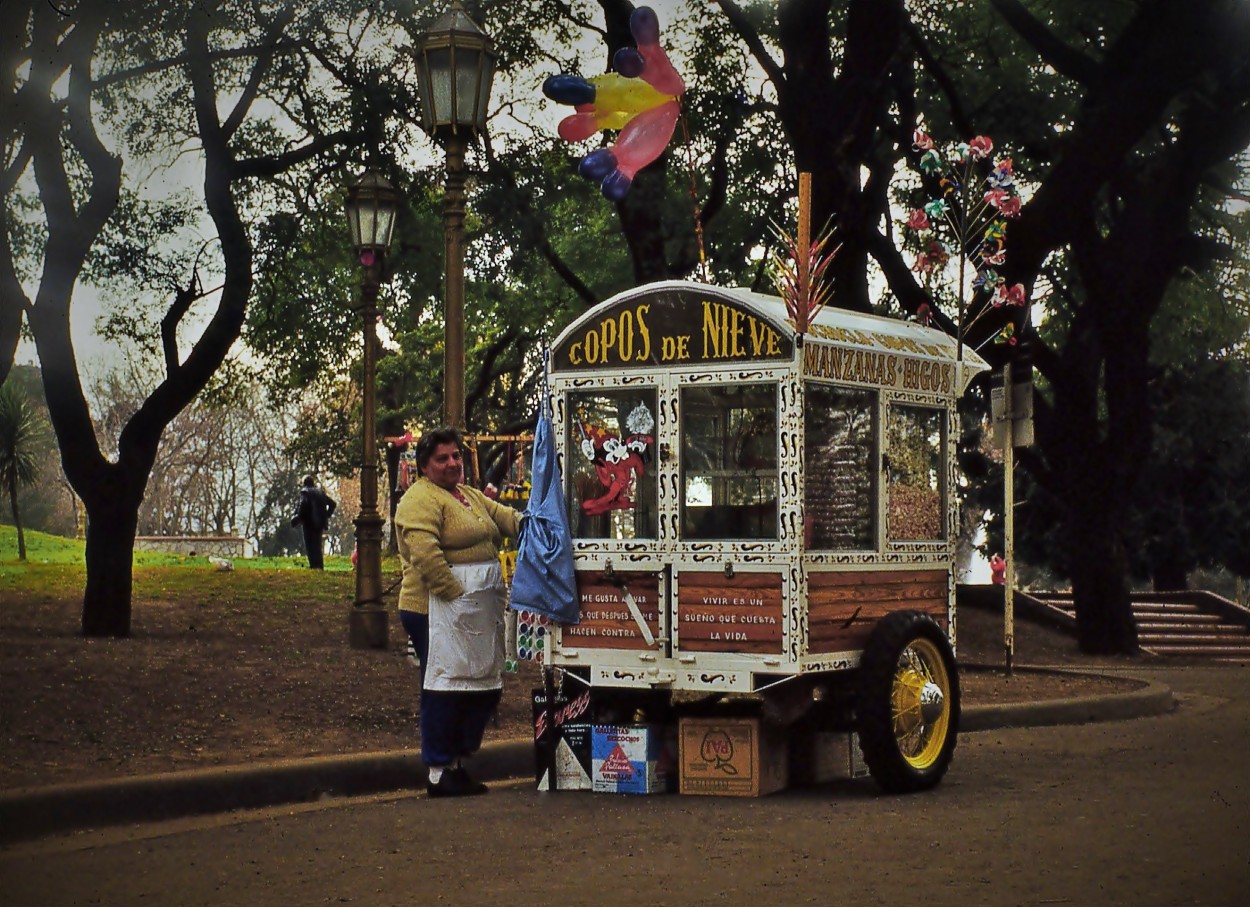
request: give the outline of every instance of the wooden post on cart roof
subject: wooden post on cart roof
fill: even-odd
[[[795,263],[798,274],[798,298],[800,302],[796,319],[796,329],[799,334],[806,333],[810,316],[809,293],[811,242],[811,172],[800,172],[798,188],[797,259]]]

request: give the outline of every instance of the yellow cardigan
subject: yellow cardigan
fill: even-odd
[[[463,589],[452,573],[449,565],[485,562],[497,557],[503,536],[516,538],[521,515],[516,511],[489,498],[470,486],[461,485],[457,487],[471,505],[467,508],[450,492],[422,477],[407,490],[397,506],[395,517],[399,552],[403,566],[403,576],[399,599],[399,609],[428,614],[429,593],[433,593],[447,601],[463,595]]]

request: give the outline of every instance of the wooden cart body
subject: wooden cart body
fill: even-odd
[[[686,282],[662,282],[627,291],[591,309],[560,334],[552,349],[551,374],[555,430],[570,517],[580,600],[580,622],[555,629],[548,637],[544,658],[593,687],[756,693],[803,675],[854,669],[873,626],[893,610],[916,610],[932,615],[955,645],[954,550],[959,525],[956,498],[956,401],[986,362],[944,333],[919,324],[825,308],[803,336],[796,333],[780,298]]]

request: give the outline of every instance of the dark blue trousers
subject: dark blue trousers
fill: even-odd
[[[429,615],[400,609],[399,613],[402,625],[413,643],[416,653],[419,665],[423,671],[427,660],[429,636]]]
[[[448,766],[460,758],[469,756],[480,748],[485,729],[501,699],[502,690],[462,691],[422,690],[420,714],[422,757],[425,764],[432,766]]]

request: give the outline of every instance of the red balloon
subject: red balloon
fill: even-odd
[[[639,114],[621,131],[613,150],[616,156],[619,170],[630,179],[642,168],[656,159],[665,149],[673,134],[680,110],[678,100],[673,100],[657,107]]]

